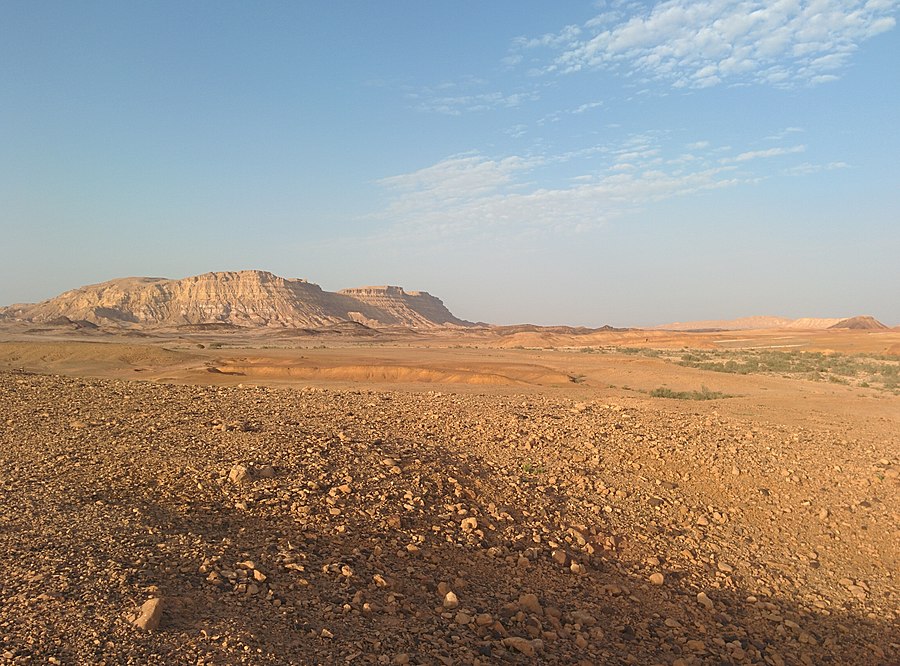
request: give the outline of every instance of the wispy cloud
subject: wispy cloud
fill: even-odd
[[[593,102],[589,102],[582,104],[571,111],[572,114],[581,114],[586,112],[592,109],[600,107],[604,104],[602,101],[595,101]]]
[[[761,83],[780,87],[822,83],[836,79],[860,43],[895,26],[894,14],[900,5],[899,0],[667,0],[628,16],[616,11],[599,15],[582,26],[568,26],[558,32],[531,39],[521,38],[512,47],[520,52],[542,48],[556,51],[550,62],[539,67],[540,71],[569,73],[589,69],[611,69],[633,76],[666,81],[676,88],[703,88],[725,83]]]
[[[545,125],[549,123],[555,123],[569,116],[586,114],[587,112],[604,106],[602,99],[597,101],[585,102],[574,108],[562,109],[546,115],[540,118],[536,122],[537,125]]]
[[[375,217],[394,223],[410,234],[500,233],[502,229],[529,232],[537,230],[572,232],[598,226],[658,201],[759,181],[762,176],[750,169],[748,163],[757,158],[776,155],[767,151],[747,151],[723,158],[717,148],[706,145],[703,151],[685,158],[685,154],[666,155],[667,151],[653,135],[638,135],[616,146],[597,146],[582,154],[566,153],[528,158],[517,156],[495,159],[476,153],[453,156],[428,167],[379,181],[388,195],[388,205]],[[599,155],[599,165],[570,177],[567,183],[552,187],[535,185],[543,181],[541,171],[581,157],[595,161]],[[780,149],[779,155],[797,152],[798,147]]]
[[[776,157],[803,152],[807,149],[803,144],[790,147],[776,147],[768,149],[749,151],[743,152],[733,157],[726,157],[721,160],[723,163],[732,162],[744,162],[755,159]]]
[[[504,134],[505,134],[512,138],[520,138],[526,134],[528,129],[528,126],[524,124],[517,124],[503,130]]]
[[[841,161],[835,161],[823,164],[815,164],[807,162],[787,169],[783,172],[787,175],[797,176],[798,175],[806,175],[818,173],[824,171],[829,171],[841,169],[850,168],[848,163]]]
[[[508,192],[516,187],[515,174],[533,167],[534,161],[516,156],[495,160],[488,159],[477,153],[453,156],[428,167],[409,173],[385,178],[377,182],[392,193],[393,197],[388,212],[395,217],[402,218],[411,213],[465,208],[473,202],[493,197],[500,192]]]
[[[414,102],[416,110],[452,115],[491,110],[501,108],[515,108],[528,101],[533,101],[539,98],[538,90],[522,91],[508,93],[497,91],[481,93],[449,95],[441,95],[430,89],[425,89],[416,93],[410,93],[406,96]]]
[[[787,127],[782,130],[771,135],[765,137],[766,140],[773,141],[779,141],[792,134],[805,132],[803,128],[790,126],[792,127]]]

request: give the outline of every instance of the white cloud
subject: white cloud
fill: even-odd
[[[557,33],[548,33],[536,38],[532,38],[520,37],[514,41],[514,47],[525,48],[546,47],[556,47],[565,46],[575,43],[582,31],[580,27],[576,25],[570,25],[565,27]]]
[[[599,107],[603,105],[603,101],[596,101],[582,104],[571,111],[572,114],[581,114],[589,110]]]
[[[743,152],[733,157],[723,158],[721,162],[744,162],[755,159],[775,157],[803,152],[807,149],[803,144],[791,147],[778,147],[767,149]]]
[[[559,32],[532,39],[518,39],[513,46],[520,49],[551,48],[558,54],[542,71],[571,72],[588,69],[613,69],[648,79],[664,80],[678,88],[702,88],[727,83],[735,84],[760,83],[781,87],[833,81],[862,41],[896,27],[893,15],[900,5],[896,0],[668,0],[647,9],[639,5],[630,17],[614,11],[597,16],[582,27],[568,26]]]
[[[504,133],[512,138],[520,138],[526,134],[528,126],[524,124],[518,124],[502,130]]]
[[[676,151],[667,160],[666,149],[653,134],[635,136],[617,146],[595,146],[585,150],[530,158],[513,156],[495,160],[478,153],[453,156],[428,167],[379,181],[388,195],[387,206],[374,216],[394,224],[406,234],[440,234],[473,233],[505,230],[518,232],[549,231],[569,232],[598,226],[657,201],[759,181],[762,175],[751,171],[748,164],[755,158],[797,152],[799,147],[745,152],[722,159],[720,149],[706,144],[704,150],[687,156]],[[557,186],[537,186],[536,182],[552,182],[554,168],[577,159],[584,160],[581,172],[561,179]]]
[[[452,115],[461,115],[465,113],[485,111],[501,108],[514,108],[528,101],[533,101],[539,98],[539,94],[536,90],[507,93],[497,91],[485,93],[450,95],[435,95],[430,89],[417,93],[411,93],[407,96],[416,102],[415,106],[416,110]]]
[[[836,161],[823,164],[804,163],[785,170],[784,174],[791,175],[807,175],[817,173],[824,171],[830,171],[840,169],[850,168],[850,165],[842,161]]]
[[[435,226],[439,218],[450,215],[454,211],[464,211],[496,196],[516,189],[515,174],[531,167],[534,162],[517,156],[496,160],[488,159],[476,153],[472,154],[453,156],[428,167],[409,173],[383,179],[377,182],[392,194],[391,202],[385,212],[386,217],[399,222],[421,221],[429,226]]]
[[[790,126],[774,134],[765,137],[766,140],[773,141],[779,141],[783,139],[790,134],[801,133],[805,131],[803,128]]]

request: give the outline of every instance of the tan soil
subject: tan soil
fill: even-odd
[[[491,334],[372,343],[360,340],[286,348],[272,338],[187,336],[101,343],[14,334],[0,348],[0,531],[0,663],[267,664],[494,664],[893,664],[900,649],[900,480],[900,397],[886,392],[772,376],[719,375],[639,356],[488,347]],[[695,390],[702,385],[738,397],[700,402],[650,398],[639,389]],[[825,334],[850,348],[896,344],[867,332],[835,331]],[[727,336],[683,337],[714,345]]]

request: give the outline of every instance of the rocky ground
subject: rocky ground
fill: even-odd
[[[878,437],[745,420],[717,413],[715,403],[576,401],[560,397],[172,385],[63,377],[3,371],[0,385],[0,664],[503,664],[900,664],[900,499],[900,434],[886,430]]]

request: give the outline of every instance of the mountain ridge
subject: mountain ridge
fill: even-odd
[[[453,315],[439,299],[424,291],[408,291],[396,286],[363,287],[332,292],[325,291],[318,285],[301,278],[283,278],[266,270],[212,272],[176,279],[149,277],[126,277],[77,288],[36,304],[16,304],[0,309],[1,318],[43,323],[64,317],[73,320],[128,327],[195,325],[218,323],[249,327],[293,328],[326,326],[351,321],[374,327],[402,326],[411,328],[464,327],[472,324]]]
[[[763,315],[745,317],[728,320],[704,320],[685,322],[675,322],[652,327],[650,330],[675,331],[689,332],[712,331],[763,330],[770,329],[816,330],[837,329],[868,330],[888,330],[887,326],[868,315],[842,318],[819,318],[805,317],[793,319],[784,317]]]

